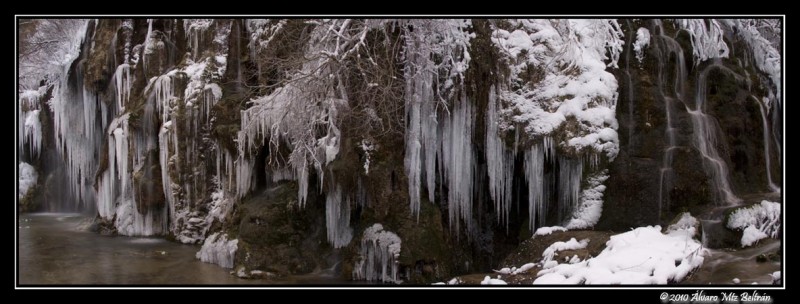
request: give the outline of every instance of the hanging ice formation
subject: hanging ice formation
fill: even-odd
[[[360,254],[360,259],[356,261],[353,270],[353,275],[354,279],[371,281],[380,281],[385,282],[400,283],[398,270],[399,258],[401,250],[401,239],[394,233],[389,231],[385,231],[381,224],[377,223],[364,230],[361,241]]]
[[[474,179],[474,156],[472,150],[472,131],[473,111],[463,91],[463,75],[468,65],[470,57],[467,51],[471,36],[466,32],[466,28],[471,24],[469,20],[408,20],[404,31],[405,41],[404,55],[406,60],[404,74],[406,82],[405,88],[406,146],[404,164],[408,179],[409,203],[412,214],[418,218],[420,206],[421,187],[424,176],[429,202],[435,202],[436,166],[438,161],[442,184],[448,185],[448,205],[451,227],[459,228],[459,218],[465,222],[467,227],[471,227],[472,186]],[[437,108],[447,108],[448,100],[452,100],[452,108],[449,114],[438,117]],[[433,56],[442,57],[441,62],[433,62]],[[461,98],[451,98],[458,92]]]
[[[332,244],[334,248],[341,248],[349,244],[352,238],[353,232],[349,225],[350,217],[350,201],[348,197],[343,200],[341,186],[337,185],[334,190],[326,194],[326,216],[327,236],[328,242]]]
[[[304,206],[308,195],[309,166],[313,166],[320,181],[319,188],[323,189],[324,173],[323,168],[337,157],[339,148],[339,130],[336,124],[338,108],[347,107],[347,98],[341,80],[333,69],[331,57],[348,56],[350,52],[331,54],[330,51],[334,49],[339,52],[338,38],[330,37],[327,33],[329,27],[319,26],[312,31],[306,57],[312,59],[304,63],[299,71],[293,72],[283,84],[268,95],[249,100],[250,107],[241,112],[241,129],[238,133],[237,138],[240,159],[249,159],[252,150],[265,144],[273,151],[278,151],[280,146],[285,144],[291,148],[291,153],[285,163],[277,162],[277,156],[271,154],[270,158],[273,163],[272,175],[288,179],[296,179],[298,183],[298,200],[300,207]],[[274,35],[282,29],[286,21],[280,21],[272,25],[270,21],[248,20],[248,28],[251,32],[253,40],[250,46],[253,56],[258,56],[258,52],[267,47]],[[330,29],[337,29],[343,33],[348,26],[349,20],[333,20]],[[323,127],[327,134],[321,138],[317,138],[315,130]],[[262,35],[267,35],[266,41],[262,41]],[[319,56],[324,53],[329,56]]]
[[[514,154],[523,153],[525,178],[528,188],[528,215],[530,228],[544,225],[551,199],[557,202],[558,220],[580,220],[593,226],[597,219],[584,217],[584,200],[581,195],[581,183],[585,174],[584,163],[590,165],[589,172],[595,171],[601,155],[608,161],[613,160],[619,150],[615,112],[617,96],[617,82],[613,75],[605,70],[607,66],[615,67],[622,49],[622,31],[615,20],[511,20],[508,26],[493,29],[492,41],[500,54],[501,62],[509,66],[509,74],[490,92],[487,118],[486,147],[486,158],[490,182],[490,194],[495,203],[498,217],[508,216],[508,197],[500,194],[509,192],[509,172],[513,172]],[[544,79],[536,83],[528,83],[521,75],[532,67],[540,67]],[[499,133],[514,131],[516,135],[514,152],[510,152],[502,143]],[[520,135],[527,148],[523,151],[516,152]],[[565,40],[564,32],[575,33],[575,40]],[[597,208],[591,210],[602,210],[602,200],[594,196]],[[545,177],[545,166],[559,169]],[[556,148],[567,153],[556,157]],[[572,125],[569,131],[564,130],[564,125]],[[550,193],[553,189],[558,189],[558,193]],[[554,137],[563,139],[555,142]]]
[[[39,104],[41,96],[46,87],[43,87],[38,90],[29,90],[25,91],[20,94],[18,109],[18,151],[24,155],[26,151],[25,149],[26,145],[31,157],[35,157],[39,155],[41,147],[42,137],[42,125],[39,117],[40,113]]]
[[[685,30],[690,34],[693,52],[694,57],[698,60],[694,64],[713,58],[727,58],[729,54],[729,49],[727,45],[723,40],[724,32],[721,26],[717,20],[693,19],[676,19],[676,22],[679,27]]]
[[[205,164],[214,160],[198,153],[199,148],[214,150],[215,142],[208,146],[205,140],[213,106],[221,97],[221,89],[211,81],[220,78],[224,73],[227,44],[225,39],[213,41],[217,56],[207,57],[196,62],[187,59],[188,65],[150,79],[143,91],[144,104],[130,106],[135,75],[131,71],[138,63],[137,53],[130,57],[130,24],[126,20],[122,26],[125,43],[125,61],[117,67],[112,83],[116,99],[109,114],[116,117],[110,122],[107,133],[108,149],[108,167],[97,179],[98,214],[105,220],[113,220],[118,232],[125,235],[158,235],[170,232],[181,242],[195,243],[203,240],[213,220],[222,220],[232,201],[228,199],[235,176],[228,153],[217,150],[216,190],[211,193],[212,206],[210,212],[201,213],[191,208],[195,201],[206,199],[208,194]],[[164,58],[167,44],[172,45],[170,31],[153,30],[153,22],[149,19],[142,66],[147,65],[146,58],[158,64],[159,69],[168,67]],[[224,33],[230,29],[229,23],[219,22],[213,28],[217,36],[228,37]],[[161,204],[153,197],[153,191],[163,191],[165,203]],[[158,171],[162,180],[157,185],[151,182]],[[224,173],[220,171],[222,161],[226,164]],[[103,119],[107,110],[103,106]]]
[[[108,89],[85,87],[84,72],[92,45],[86,42],[68,77],[56,78],[49,103],[53,116],[55,148],[64,161],[73,203],[88,205],[95,201],[99,217],[114,224],[121,235],[170,234],[183,243],[200,243],[214,222],[223,220],[233,204],[261,185],[258,152],[266,146],[268,182],[297,181],[299,207],[306,205],[312,187],[325,194],[327,237],[333,248],[344,248],[352,241],[351,212],[370,203],[360,175],[355,193],[346,193],[327,169],[339,158],[342,139],[338,116],[349,111],[348,84],[352,81],[342,67],[361,53],[368,32],[392,27],[404,42],[399,63],[403,65],[405,124],[404,168],[408,179],[409,209],[418,220],[424,194],[430,203],[446,204],[451,230],[473,232],[473,202],[483,199],[482,179],[488,178],[488,197],[493,201],[498,223],[507,225],[516,197],[513,180],[524,177],[521,191],[527,191],[529,228],[533,229],[557,220],[573,230],[595,226],[602,210],[602,197],[608,172],[601,167],[615,158],[619,148],[616,117],[617,81],[608,69],[615,67],[623,45],[620,27],[615,20],[514,20],[489,24],[491,45],[498,57],[485,109],[480,96],[472,96],[464,75],[470,62],[470,20],[442,20],[358,21],[343,19],[308,21],[305,45],[297,55],[309,59],[288,70],[258,96],[246,101],[234,147],[216,142],[209,133],[216,131],[214,110],[222,97],[231,24],[227,21],[198,19],[181,21],[163,20],[140,21],[137,27],[147,35],[134,35],[135,21],[123,20],[109,49]],[[728,56],[721,25],[737,26],[739,36],[749,44],[755,65],[772,81],[770,91],[760,101],[765,142],[776,139],[767,132],[770,110],[780,107],[780,54],[744,20],[702,22],[687,20],[675,23],[690,33],[697,61]],[[362,259],[353,274],[369,280],[396,281],[400,239],[377,224],[364,232],[361,241]],[[697,76],[698,97],[691,109],[697,145],[722,197],[732,201],[727,169],[716,149],[716,129],[703,110],[707,71],[720,68],[713,63]],[[661,172],[662,193],[668,189],[676,133],[670,105],[684,95],[685,70],[680,46],[663,38],[663,31],[641,29],[637,32],[636,57],[646,48],[661,48],[679,55],[675,79],[658,79],[662,82],[675,82],[675,92],[662,92],[675,100],[668,101],[666,129],[668,144]],[[23,92],[20,99],[19,151],[39,155],[42,143],[41,100],[47,90]],[[260,74],[262,60],[290,25],[286,20],[248,20],[251,58]],[[216,233],[206,241],[199,258],[231,267],[237,241]],[[183,23],[187,56],[173,59],[179,25]],[[379,157],[365,140],[360,146],[366,156],[363,174],[370,174],[370,157]],[[764,145],[766,168],[770,168],[770,151],[780,153],[780,145]],[[124,42],[122,62],[117,62],[117,43]],[[776,189],[770,171],[766,171],[770,188]],[[237,69],[237,80],[241,90],[242,72]]]
[[[80,62],[84,61],[89,52],[88,43],[83,43],[86,32],[86,24],[82,29],[77,32],[78,36],[74,38],[82,48],[81,52],[75,54],[65,67],[64,71],[52,84],[52,98],[48,101],[53,117],[54,134],[57,154],[65,163],[66,178],[69,182],[67,197],[63,201],[72,201],[71,206],[48,206],[49,209],[65,209],[69,210],[84,209],[94,209],[93,204],[95,200],[93,185],[93,178],[98,165],[98,160],[95,155],[102,145],[103,126],[98,126],[98,101],[92,92],[86,89],[84,85],[82,66]],[[66,77],[69,73],[68,69],[74,60],[80,60],[76,70],[72,72],[75,77]],[[108,109],[100,103],[101,116],[106,117]]]
[[[326,215],[327,239],[334,248],[340,248],[349,244],[352,238],[353,230],[349,225],[352,200],[350,193],[344,193],[335,180],[325,181],[325,169],[339,154],[341,134],[337,124],[339,110],[348,108],[348,97],[343,76],[337,68],[338,62],[344,61],[363,45],[366,32],[373,26],[371,22],[355,25],[348,19],[342,20],[325,20],[312,30],[304,56],[309,59],[296,71],[289,72],[286,79],[268,95],[255,98],[249,101],[249,108],[241,112],[241,129],[236,136],[239,156],[237,163],[247,164],[252,158],[252,151],[262,146],[267,146],[270,152],[268,174],[274,183],[281,180],[296,180],[298,184],[298,205],[304,207],[308,198],[310,171],[313,167],[319,181],[317,187],[326,194]],[[273,39],[284,30],[287,20],[247,20],[247,27],[251,34],[250,54],[255,58],[270,47]],[[240,178],[238,192],[240,196],[246,194],[252,186],[245,186]],[[359,204],[366,204],[366,196],[356,192],[355,196]],[[280,155],[281,147],[289,147],[291,152],[288,158]],[[249,176],[251,164],[242,167],[242,171]],[[353,44],[345,43],[349,37],[359,42]],[[368,162],[364,168],[368,175]]]
[[[499,115],[498,110],[499,106],[494,86],[490,88],[486,118],[486,145],[485,149],[486,153],[486,161],[489,184],[490,195],[493,201],[497,215],[498,222],[508,222],[508,218],[512,202],[512,192],[514,168],[514,152],[505,145],[498,131]],[[525,166],[526,178],[530,179],[532,177],[527,173],[530,169]],[[542,193],[538,188],[530,191],[529,193]],[[542,166],[544,160],[540,159],[535,165]],[[531,219],[535,218],[533,213],[534,207],[529,214]],[[542,172],[538,172],[538,178],[541,179]],[[536,183],[529,182],[529,186]],[[530,157],[526,154],[526,160]],[[530,206],[534,206],[533,201]],[[532,160],[531,165],[535,164]],[[530,162],[526,161],[526,165]]]

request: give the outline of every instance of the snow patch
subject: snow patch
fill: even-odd
[[[560,241],[554,243],[544,250],[542,254],[543,257],[542,264],[546,265],[547,262],[554,261],[554,258],[557,254],[557,252],[567,250],[575,250],[582,249],[587,247],[590,239],[585,239],[578,241],[574,238],[572,238],[566,242]]]
[[[560,231],[566,231],[569,229],[559,226],[553,226],[551,227],[541,227],[536,230],[534,234],[534,237],[538,235],[541,236],[552,234],[553,232]]]
[[[522,126],[529,137],[534,138],[549,135],[561,129],[564,124],[573,118],[578,121],[576,132],[570,131],[569,140],[559,144],[571,147],[579,151],[590,147],[595,153],[604,153],[610,159],[614,159],[618,152],[617,121],[615,115],[618,84],[613,74],[606,71],[607,66],[616,67],[624,37],[617,21],[601,19],[585,20],[511,20],[512,32],[496,28],[492,35],[492,41],[499,50],[502,58],[510,68],[510,75],[506,85],[501,88],[500,99],[509,104],[509,108],[502,110],[503,117]],[[522,76],[537,73],[541,80],[532,83]],[[501,128],[508,129],[513,124],[500,124]],[[603,61],[610,60],[608,64]]]
[[[506,282],[498,278],[497,279],[493,279],[488,276],[486,276],[481,282],[480,284],[483,285],[508,285]]]
[[[631,231],[612,236],[606,244],[606,248],[597,256],[574,264],[561,264],[539,272],[539,278],[535,279],[534,284],[664,284],[681,281],[692,271],[700,266],[703,262],[704,251],[701,244],[692,238],[696,232],[691,229],[681,229],[662,234],[660,225],[637,228]]]

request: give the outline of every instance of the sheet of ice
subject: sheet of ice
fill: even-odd
[[[233,268],[235,255],[238,248],[238,239],[228,240],[227,234],[214,233],[207,238],[200,250],[196,254],[196,258],[204,262],[216,264],[225,268]]]

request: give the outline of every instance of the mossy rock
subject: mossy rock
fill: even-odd
[[[40,200],[36,198],[41,196],[40,191],[40,187],[38,183],[31,188],[30,188],[26,195],[18,200],[18,212],[21,213],[30,212],[34,211],[38,209]]]
[[[325,240],[324,208],[310,200],[302,210],[297,204],[297,185],[293,182],[286,182],[244,199],[237,209],[231,225],[237,226],[227,231],[231,235],[238,235],[239,247],[236,256],[236,263],[249,271],[256,270],[272,272],[279,275],[302,274],[329,267],[328,258],[331,254],[331,248]]]

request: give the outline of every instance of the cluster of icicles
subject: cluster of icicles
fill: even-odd
[[[51,101],[57,152],[65,159],[71,194],[75,201],[85,204],[96,201],[98,214],[106,220],[113,220],[120,234],[141,236],[173,233],[183,242],[196,242],[203,239],[215,214],[205,217],[189,213],[185,205],[198,193],[207,193],[205,179],[212,178],[216,181],[214,207],[220,209],[243,197],[255,187],[255,162],[245,151],[264,143],[254,140],[272,136],[286,129],[280,117],[303,88],[288,86],[263,99],[268,104],[243,111],[237,153],[233,155],[216,143],[214,153],[204,157],[214,162],[216,170],[213,177],[205,176],[205,171],[177,174],[178,168],[199,162],[197,139],[213,120],[211,109],[221,99],[222,89],[201,74],[205,69],[225,64],[227,49],[203,60],[200,51],[209,23],[205,21],[192,23],[187,37],[192,47],[190,66],[148,79],[144,94],[147,102],[135,121],[126,107],[130,101],[135,66],[146,63],[155,47],[151,20],[141,54],[131,49],[132,26],[126,20],[117,35],[124,35],[125,57],[113,75],[114,103],[98,102],[98,97],[83,86],[83,71],[77,68],[75,77],[61,77],[54,87]],[[408,184],[410,209],[418,218],[423,187],[430,203],[436,202],[436,186],[448,205],[450,228],[472,230],[473,202],[480,173],[474,141],[476,110],[465,94],[450,103],[449,111],[442,111],[434,97],[434,74],[417,73],[406,80],[405,108],[407,121],[405,163]],[[597,172],[597,156],[592,154],[588,161],[557,155],[553,138],[543,136],[519,151],[517,139],[511,147],[502,140],[498,125],[501,107],[496,88],[491,88],[489,97],[485,125],[485,156],[490,196],[494,204],[498,221],[508,223],[512,202],[515,159],[522,155],[524,178],[527,185],[530,229],[544,225],[550,201],[557,201],[559,220],[583,208],[582,203],[601,201],[605,170],[587,178],[588,189],[581,189],[584,171]],[[298,182],[298,202],[302,207],[308,195],[310,166],[316,166],[320,192],[326,188],[326,210],[327,238],[334,248],[346,247],[353,238],[353,229],[349,225],[353,199],[337,185],[322,187],[323,167],[337,157],[340,133],[332,123],[326,135],[317,142],[318,161],[313,164],[306,159],[292,159],[268,172],[273,182],[293,180]],[[358,266],[354,276],[371,280],[397,281],[396,259],[400,256],[400,237],[375,225],[363,234],[361,247],[363,262]],[[19,134],[21,151],[24,143],[32,154],[39,154],[42,134],[38,105],[41,92],[29,92],[21,97]],[[133,173],[154,165],[160,166],[161,185],[166,202],[162,208],[142,208],[138,202]],[[697,55],[701,60],[728,55],[718,25],[707,30],[696,22],[683,22],[680,26],[692,32]],[[338,99],[330,97],[327,108],[320,109],[320,119],[334,121]],[[94,177],[100,163],[94,152],[104,153],[108,161],[94,188]],[[769,54],[758,65],[775,73],[774,55]],[[425,66],[429,56],[407,56],[419,66]],[[178,222],[201,226],[190,235]],[[158,150],[157,165],[147,156],[151,150]],[[359,190],[354,201],[364,206],[366,200]],[[232,265],[233,252],[228,252],[224,265]],[[558,171],[545,174],[547,162]],[[746,31],[750,40],[759,41],[755,34]],[[319,66],[309,63],[304,69],[314,70]],[[713,147],[701,150],[712,156]],[[187,83],[182,93],[179,83]],[[702,127],[705,121],[693,121]],[[90,50],[85,45],[83,57]],[[592,167],[585,171],[584,162]],[[717,170],[723,177],[729,173]],[[583,221],[588,227],[595,223]]]

